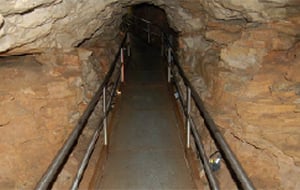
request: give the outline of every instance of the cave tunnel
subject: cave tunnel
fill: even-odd
[[[77,1],[43,0],[36,2],[23,2],[14,0],[1,2],[0,13],[0,163],[1,167],[0,189],[39,189],[37,185],[77,127],[84,124],[79,137],[70,148],[49,189],[70,189],[88,146],[95,134],[99,136],[80,182],[79,189],[115,188],[119,189],[168,188],[197,189],[212,188],[194,133],[199,134],[210,169],[220,189],[241,189],[245,187],[229,166],[229,161],[217,138],[222,135],[256,189],[299,189],[300,161],[299,141],[300,67],[300,3],[293,1],[249,1],[245,2],[229,1],[178,1],[140,1],[136,0],[114,1],[95,1],[91,0]],[[123,70],[125,74],[123,83],[108,82],[105,91],[98,91],[115,63],[119,73],[111,75],[121,81]],[[199,105],[192,99],[192,106],[188,109],[188,95],[191,90],[186,84],[192,85],[192,98],[200,99],[206,112],[199,111]],[[105,120],[108,124],[104,130],[103,109],[108,102],[111,113]],[[185,116],[188,111],[194,119],[188,124],[193,130],[188,138],[187,131],[188,122]],[[218,131],[216,136],[212,135],[211,120]],[[91,113],[86,113],[92,103],[96,102]],[[108,135],[108,141],[106,146],[104,132]],[[108,99],[113,88],[113,100]],[[88,120],[81,119],[87,115],[91,115]],[[185,78],[180,76],[181,68]],[[178,79],[177,86],[172,84]],[[181,108],[181,103],[187,107]],[[103,94],[107,96],[104,101]]]

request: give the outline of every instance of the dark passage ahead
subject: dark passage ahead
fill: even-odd
[[[184,148],[179,136],[179,132],[171,95],[168,91],[165,66],[162,62],[160,55],[160,50],[149,46],[143,42],[133,38],[132,59],[130,64],[126,73],[126,81],[123,90],[121,99],[118,103],[115,118],[113,118],[113,131],[110,140],[108,160],[105,165],[103,176],[98,185],[99,189],[196,189],[184,157]]]

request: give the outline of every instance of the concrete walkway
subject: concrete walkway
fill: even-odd
[[[160,52],[140,42],[135,42],[132,52],[132,60],[126,74],[126,82],[124,86],[121,99],[116,106],[117,109],[113,119],[113,131],[110,140],[108,160],[105,163],[103,176],[98,185],[99,189],[196,189],[184,157],[184,150],[179,135],[175,113],[173,107],[170,93],[168,92],[165,69],[161,61]]]

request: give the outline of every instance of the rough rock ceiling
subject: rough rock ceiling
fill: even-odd
[[[105,33],[109,33],[108,37],[113,38],[118,32],[118,28],[122,15],[126,13],[128,6],[135,4],[147,2],[152,3],[166,10],[171,26],[180,31],[194,31],[201,30],[205,25],[204,19],[208,15],[222,20],[241,19],[245,19],[249,21],[262,22],[272,19],[282,19],[295,12],[299,12],[300,1],[296,0],[249,0],[245,1],[235,0],[176,0],[172,1],[166,0],[154,0],[150,1],[134,0],[125,0],[121,1],[113,0],[82,0],[78,1],[70,0],[38,0],[34,1],[18,0],[0,0],[0,55],[7,55],[40,52],[48,48],[70,48],[75,47],[83,41]]]

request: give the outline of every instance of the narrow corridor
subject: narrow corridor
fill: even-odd
[[[184,148],[180,138],[177,120],[172,101],[172,95],[169,91],[167,82],[165,65],[160,55],[160,50],[150,46],[134,38],[132,50],[132,57],[126,71],[125,83],[122,89],[122,95],[116,106],[117,109],[112,120],[112,134],[110,138],[108,158],[104,166],[104,170],[102,178],[97,180],[99,189],[195,189],[195,187],[186,161],[184,157]]]

